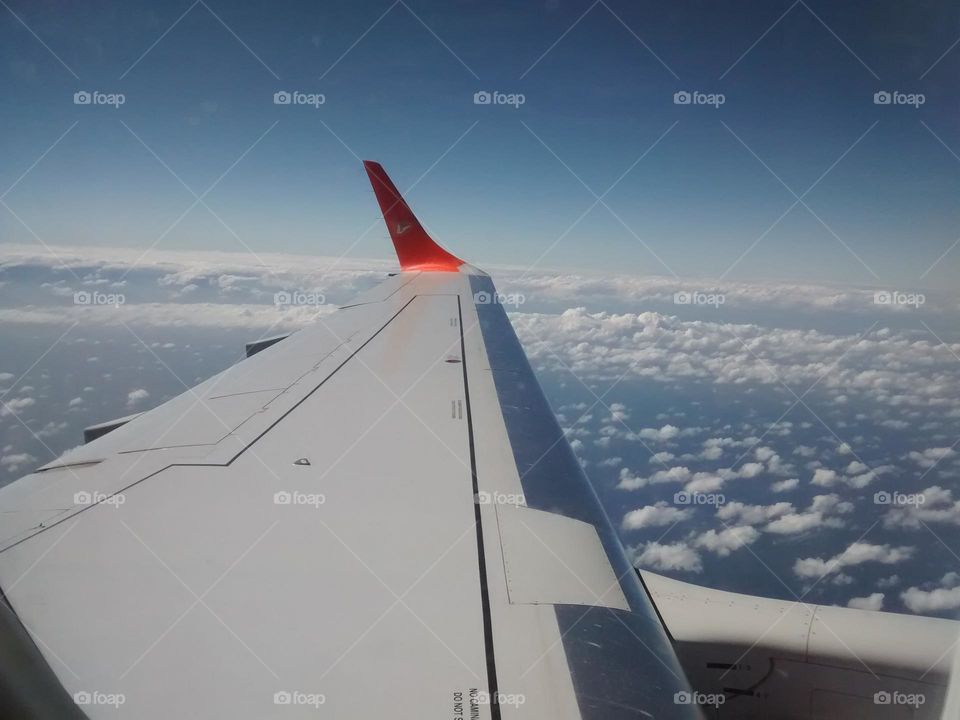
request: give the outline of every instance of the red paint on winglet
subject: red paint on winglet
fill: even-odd
[[[368,174],[397,254],[402,270],[415,270],[439,272],[450,271],[457,271],[464,262],[441,247],[428,235],[380,164],[372,161],[364,161],[364,166]]]

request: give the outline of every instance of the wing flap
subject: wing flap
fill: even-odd
[[[629,611],[627,602],[593,525],[561,515],[503,503],[496,504],[502,551],[510,601],[517,604],[570,604],[608,607]]]

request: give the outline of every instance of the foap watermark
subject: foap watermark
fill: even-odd
[[[925,695],[921,693],[906,693],[898,691],[879,691],[874,694],[873,698],[876,705],[891,705],[908,706],[918,708],[925,703]]]
[[[310,106],[317,109],[327,101],[323,93],[307,93],[295,90],[293,91],[278,91],[273,94],[273,104],[280,105]]]
[[[126,698],[124,694],[120,693],[108,693],[100,691],[92,691],[83,690],[73,693],[73,700],[76,705],[84,706],[95,705],[111,706],[117,708],[125,704]]]
[[[673,96],[673,103],[676,105],[702,105],[711,106],[717,109],[726,102],[725,95],[721,93],[706,93],[699,91],[676,91]]]
[[[912,293],[897,291],[878,291],[874,293],[874,304],[878,305],[899,306],[909,306],[917,308],[925,303],[926,299],[924,294],[920,293]]]
[[[73,93],[73,103],[76,105],[101,105],[110,106],[118,109],[121,105],[125,104],[125,95],[122,93],[107,93],[99,91],[90,91],[82,90]]]
[[[480,305],[497,304],[518,307],[525,302],[525,295],[521,293],[502,293],[498,292],[492,293],[484,291],[480,291],[474,294],[474,303]]]
[[[307,706],[317,708],[326,703],[326,696],[321,693],[304,692],[295,690],[289,691],[279,691],[274,693],[273,698],[274,705]]]
[[[878,505],[901,506],[919,506],[925,503],[926,499],[925,495],[921,493],[904,493],[897,491],[879,491],[874,494],[874,503]]]
[[[704,493],[680,491],[674,494],[674,504],[678,505],[711,506],[717,506],[725,504],[725,496],[720,493]]]
[[[526,703],[526,698],[524,694],[516,693],[509,693],[497,692],[493,694],[483,690],[477,690],[473,695],[477,705],[490,705],[492,700],[495,698],[498,705],[502,706],[506,705],[513,706],[518,708]]]
[[[517,109],[526,102],[525,94],[519,93],[506,93],[498,91],[476,91],[473,96],[473,103],[476,105],[504,105],[511,106]]]
[[[75,505],[87,506],[97,504],[101,504],[110,505],[117,508],[125,504],[126,498],[122,493],[115,493],[111,494],[98,491],[90,491],[82,490],[75,493],[73,499]]]
[[[321,292],[297,290],[291,291],[279,291],[274,294],[274,304],[279,307],[286,306],[320,306],[326,304],[325,295]]]
[[[275,505],[305,506],[310,506],[318,509],[327,502],[325,495],[318,493],[306,493],[298,491],[284,491],[275,492],[273,496],[273,501]]]
[[[475,496],[475,503],[482,505],[503,505],[526,506],[525,496],[521,493],[505,493],[497,491],[479,491]]]
[[[725,694],[719,693],[704,693],[697,691],[681,691],[674,694],[674,703],[678,705],[691,705],[708,706],[717,708],[725,703]]]
[[[873,98],[874,105],[904,105],[911,106],[917,109],[926,102],[924,93],[906,93],[894,90],[895,91],[879,91],[874,93]]]
[[[675,305],[688,305],[711,306],[717,308],[721,305],[725,304],[725,295],[721,293],[709,293],[697,291],[681,291],[674,293],[673,299]]]
[[[106,293],[98,291],[78,291],[73,293],[73,301],[75,305],[98,306],[113,306],[118,308],[125,303],[125,295],[121,293]]]

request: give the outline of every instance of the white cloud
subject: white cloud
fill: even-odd
[[[868,470],[866,465],[858,461],[854,461],[849,464],[846,470],[847,475],[842,478],[843,482],[850,487],[856,489],[861,489],[867,486],[880,476],[895,470],[894,466],[888,465],[878,466]],[[858,473],[850,477],[850,472]],[[832,485],[832,482],[826,486]]]
[[[878,474],[872,471],[869,471],[853,477],[845,478],[845,481],[850,487],[858,489],[865,487],[875,480]]]
[[[624,467],[619,471],[619,482],[616,488],[624,490],[635,490],[639,488],[644,487],[648,484],[647,478],[638,476],[628,468]]]
[[[929,591],[924,591],[917,587],[910,587],[900,595],[906,607],[914,613],[923,613],[940,612],[960,608],[960,586],[950,588],[939,588]]]
[[[953,500],[951,490],[935,485],[924,489],[919,495],[922,501],[911,504],[892,507],[884,517],[883,523],[886,528],[895,528],[920,529],[926,524],[943,524],[960,525],[960,501]]]
[[[658,452],[651,456],[650,461],[651,464],[656,463],[665,464],[673,460],[675,457],[673,453],[666,451]]]
[[[149,393],[146,389],[140,388],[129,392],[127,398],[127,406],[131,409],[150,397]]]
[[[741,444],[729,437],[712,437],[702,442],[704,448],[715,447],[723,448],[726,447],[733,447]]]
[[[788,463],[784,463],[778,454],[775,453],[767,458],[767,468],[769,472],[782,476],[792,474],[795,470],[794,466]]]
[[[759,462],[766,462],[776,455],[776,453],[772,448],[764,446],[756,449],[755,452],[755,456]]]
[[[117,307],[106,305],[84,305],[60,307],[32,307],[12,309],[8,308],[0,309],[0,324],[44,324],[61,325],[76,322],[93,325],[121,327],[123,323],[132,327],[192,327],[217,329],[238,328],[259,329],[272,328],[276,332],[296,329],[310,323],[318,317],[334,312],[336,308],[332,306],[277,306],[273,304],[203,303],[129,303]]]
[[[672,306],[675,292],[691,291],[689,281],[660,276],[644,276],[605,273],[601,274],[582,273],[558,275],[545,273],[534,276],[527,271],[503,269],[496,275],[508,280],[523,278],[523,283],[514,289],[527,291],[528,296],[549,297],[561,302],[583,302],[587,297],[592,305],[617,302],[635,306],[649,306],[655,303]],[[743,308],[811,309],[823,313],[830,311],[854,312],[858,313],[879,312],[886,314],[898,311],[894,306],[877,306],[874,302],[874,288],[826,286],[778,281],[774,282],[741,282],[723,281],[700,287],[700,291],[722,293],[725,298],[725,306]],[[930,296],[920,310],[927,312],[941,312],[952,308],[947,297],[943,302],[937,297]]]
[[[25,466],[28,466],[37,461],[37,458],[27,453],[19,453],[17,454],[11,454],[0,456],[0,467],[10,472],[15,472]]]
[[[757,505],[749,505],[739,502],[730,502],[718,508],[716,516],[724,521],[735,522],[745,525],[752,525],[764,523],[794,511],[793,505],[787,502],[780,502],[769,506]]]
[[[666,544],[651,542],[633,550],[634,564],[643,567],[661,571],[684,571],[698,573],[702,571],[702,563],[700,555],[693,549],[681,542]]]
[[[931,468],[941,460],[955,455],[956,451],[949,447],[937,447],[923,450],[922,452],[912,451],[908,454],[908,458],[916,462],[920,467],[927,468]]]
[[[760,535],[759,531],[748,525],[727,528],[719,532],[711,529],[695,540],[695,545],[713,552],[722,557],[728,556],[732,552],[740,549],[754,542]]]
[[[960,351],[958,347],[931,346],[928,339],[908,330],[870,332],[864,337],[757,325],[685,320],[655,312],[629,313],[589,312],[580,306],[559,314],[521,313],[510,315],[534,362],[562,373],[569,367],[582,379],[613,382],[623,375],[672,384],[702,381],[723,385],[808,385],[818,382],[818,391],[834,398],[842,394],[850,404],[867,399],[902,413],[910,409],[960,410],[960,397],[954,392],[960,373],[952,353]],[[833,449],[838,454],[852,454],[849,444],[842,443]],[[661,437],[659,429],[647,428],[650,439]],[[833,368],[825,377],[824,367]]]
[[[684,490],[689,493],[699,494],[706,493],[713,493],[721,488],[724,482],[723,478],[717,475],[706,472],[698,472],[693,475],[693,479],[685,485]]]
[[[52,438],[57,436],[68,427],[68,422],[62,422],[50,421],[44,425],[44,427],[34,433],[40,438]]]
[[[854,566],[868,562],[878,562],[884,564],[895,564],[909,559],[913,556],[915,548],[907,546],[895,547],[886,544],[879,545],[862,542],[855,542],[844,551],[827,560],[816,558],[797,559],[792,570],[799,578],[816,578],[839,571],[840,569]]]
[[[829,494],[813,496],[809,510],[815,512],[846,514],[850,513],[855,509],[851,502],[841,500],[837,494],[833,493]]]
[[[629,419],[630,415],[627,408],[624,404],[614,402],[609,405],[609,409],[611,414],[611,421],[622,422]]]
[[[697,457],[697,458],[705,460],[717,460],[721,458],[723,454],[723,448],[716,446],[709,447],[705,447]]]
[[[831,487],[838,479],[838,474],[833,470],[822,468],[817,468],[814,473],[811,483],[823,487]]]
[[[799,479],[795,478],[775,482],[771,484],[771,490],[776,493],[788,492],[796,489],[799,484]]]
[[[623,530],[634,530],[649,527],[659,527],[669,525],[689,519],[693,514],[693,509],[680,509],[669,505],[662,501],[651,506],[647,506],[630,511],[623,517],[622,526]]]
[[[834,515],[851,513],[854,506],[849,502],[840,500],[839,496],[835,494],[819,495],[814,497],[808,510],[804,512],[786,514],[770,523],[763,529],[767,532],[784,535],[798,534],[822,527],[843,527],[843,522]]]
[[[667,424],[658,429],[652,428],[644,428],[638,434],[640,438],[657,442],[664,442],[675,438],[680,434],[680,430],[675,426]]]
[[[0,417],[5,417],[9,415],[19,415],[23,410],[36,404],[35,398],[29,397],[18,397],[0,401]]]
[[[801,533],[821,526],[826,522],[821,513],[815,512],[807,512],[805,513],[792,513],[784,516],[768,524],[763,530],[771,533],[788,535]]]
[[[692,478],[693,474],[686,466],[676,466],[665,470],[661,470],[654,473],[647,478],[639,477],[626,468],[621,469],[620,474],[620,481],[617,487],[624,490],[633,490],[650,484],[669,483],[683,483],[688,481]]]
[[[853,597],[847,602],[847,607],[857,609],[875,611],[882,610],[885,593],[873,593],[865,597]]]

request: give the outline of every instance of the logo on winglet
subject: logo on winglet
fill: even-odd
[[[397,223],[396,230],[396,235],[402,235],[406,232],[412,227],[412,223],[409,222],[405,223]]]

